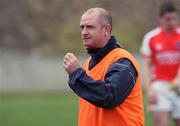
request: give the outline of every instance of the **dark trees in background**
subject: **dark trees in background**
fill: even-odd
[[[159,6],[164,0],[104,0],[100,1],[94,0],[89,0],[85,1],[81,0],[0,0],[0,48],[12,50],[16,50],[24,52],[29,52],[35,49],[40,50],[46,54],[56,54],[70,50],[78,52],[81,52],[82,48],[80,36],[79,20],[82,13],[86,10],[92,7],[102,7],[107,9],[112,14],[114,21],[114,27],[113,34],[117,36],[121,43],[124,47],[131,51],[138,51],[139,46],[141,42],[142,38],[145,33],[158,25],[158,10]],[[177,8],[180,7],[180,0],[172,0],[176,3]]]

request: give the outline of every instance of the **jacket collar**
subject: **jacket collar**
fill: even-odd
[[[87,48],[87,53],[91,56],[97,58],[101,57],[102,55],[106,55],[108,53],[113,49],[119,47],[121,47],[117,42],[115,37],[113,36],[112,35],[110,39],[107,44],[108,45],[106,45],[102,48]]]

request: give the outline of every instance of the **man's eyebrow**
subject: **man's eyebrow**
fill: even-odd
[[[92,28],[96,26],[92,25],[83,25],[83,24],[79,26],[82,28],[87,27],[88,28]]]
[[[96,27],[93,25],[86,25],[86,27]]]

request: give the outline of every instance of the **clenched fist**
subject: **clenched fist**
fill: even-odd
[[[71,74],[79,68],[80,68],[80,64],[79,61],[73,53],[68,53],[64,56],[64,60],[63,65],[66,71],[69,75]]]

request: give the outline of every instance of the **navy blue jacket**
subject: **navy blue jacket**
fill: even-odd
[[[136,80],[138,75],[136,70],[131,61],[125,58],[121,58],[116,62],[111,65],[108,71],[105,76],[105,81],[95,80],[94,80],[89,76],[87,75],[85,71],[81,68],[78,69],[69,76],[69,85],[70,87],[77,95],[93,104],[99,107],[110,109],[115,107],[124,102],[124,101],[128,96],[131,92],[136,82]],[[87,50],[88,54],[90,54],[91,58],[90,62],[89,69],[91,69],[98,63],[102,60],[102,58],[115,48],[121,48],[117,43],[115,38],[112,36],[108,43],[104,48],[88,49]]]

